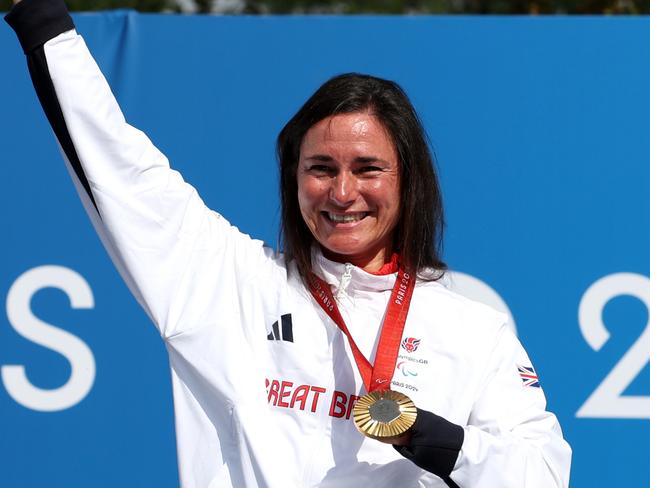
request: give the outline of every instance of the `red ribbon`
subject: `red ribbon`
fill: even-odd
[[[385,317],[382,326],[374,366],[362,354],[351,335],[341,314],[328,284],[312,272],[309,279],[310,291],[316,300],[323,309],[347,337],[356,362],[367,392],[389,389],[397,358],[402,335],[406,320],[415,283],[415,279],[400,267],[396,281],[392,291]]]

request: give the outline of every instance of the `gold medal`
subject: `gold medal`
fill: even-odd
[[[353,409],[353,418],[355,425],[360,432],[366,436],[375,439],[385,439],[402,436],[415,422],[417,415],[417,409],[413,402],[405,395],[399,392],[391,390],[375,390],[358,399]]]
[[[361,352],[352,337],[339,310],[328,284],[314,274],[310,275],[309,288],[313,297],[347,337],[351,350],[360,372],[367,394],[358,399],[353,409],[353,420],[358,430],[365,436],[391,443],[393,438],[400,437],[412,427],[417,417],[417,409],[412,401],[404,394],[384,388],[389,385],[393,375],[408,311],[415,284],[416,278],[400,267],[383,321],[375,358],[375,365],[371,364]]]

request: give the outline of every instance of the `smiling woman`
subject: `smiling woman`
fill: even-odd
[[[324,119],[309,129],[302,142],[297,175],[298,199],[302,216],[307,226],[327,257],[337,261],[349,262],[367,271],[377,271],[392,255],[393,235],[399,216],[399,166],[397,156],[391,137],[374,115],[367,112],[338,115]]]
[[[448,291],[438,280],[446,268],[438,255],[443,223],[440,193],[424,131],[407,97],[396,83],[365,75],[341,75],[323,84],[287,124],[278,138],[282,203],[284,253],[277,253],[245,235],[208,207],[143,133],[129,125],[61,0],[22,0],[7,16],[27,56],[32,79],[87,212],[120,273],[161,334],[169,354],[173,386],[180,479],[183,487],[356,487],[371,482],[374,488],[419,487],[549,488],[567,486],[571,453],[554,415],[546,410],[545,398],[538,382],[523,381],[522,371],[534,371],[524,349],[506,325],[506,316]],[[397,363],[405,374],[394,377]]]
[[[311,271],[311,244],[316,240],[326,254],[338,261],[349,262],[371,272],[377,270],[390,259],[393,253],[399,253],[401,265],[425,279],[438,279],[446,267],[439,256],[444,224],[441,195],[425,133],[415,110],[403,90],[394,82],[367,75],[351,73],[334,77],[320,87],[287,124],[278,137],[278,158],[280,162],[284,250],[286,257],[294,260],[301,274],[306,277]]]

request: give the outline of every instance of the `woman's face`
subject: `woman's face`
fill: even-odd
[[[303,219],[328,258],[343,262],[350,262],[369,271],[377,270],[390,258],[392,251],[393,233],[399,217],[400,179],[397,153],[389,133],[375,116],[367,112],[332,115],[309,128],[302,142],[297,174],[299,205]]]

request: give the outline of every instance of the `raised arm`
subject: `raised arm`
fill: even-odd
[[[67,165],[84,205],[102,241],[133,294],[160,329],[163,336],[171,336],[199,323],[205,307],[215,305],[209,291],[220,283],[230,291],[222,295],[224,306],[233,305],[232,287],[228,280],[241,280],[260,269],[260,260],[269,261],[261,244],[243,235],[217,214],[209,210],[192,187],[184,181],[179,173],[171,169],[167,160],[143,133],[127,123],[106,81],[89,53],[83,40],[75,31],[73,22],[62,0],[21,0],[5,18],[16,32],[27,58],[30,73],[39,98],[60,145]]]

